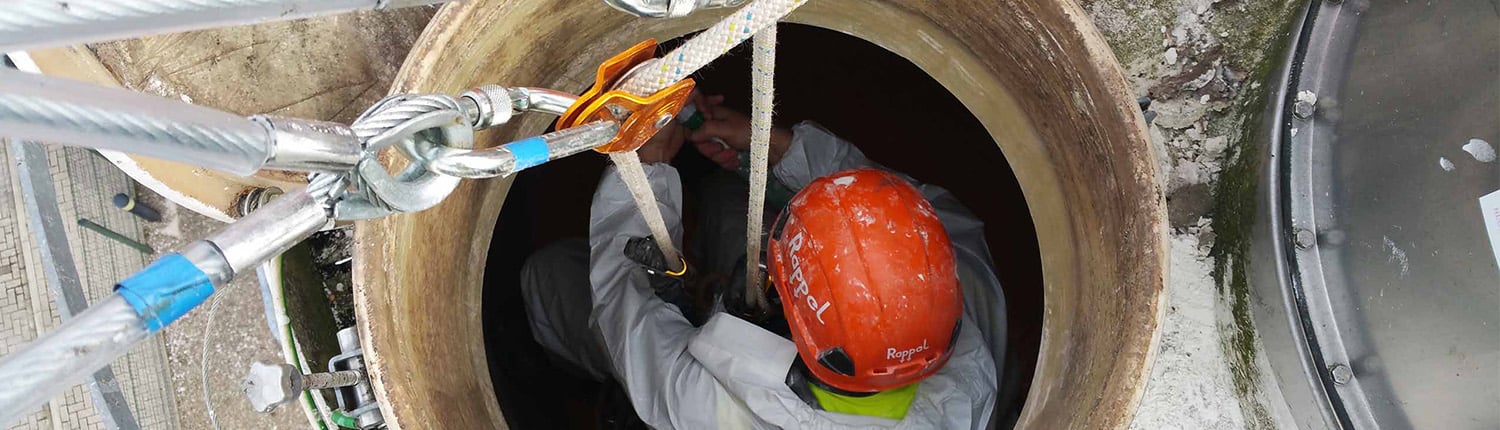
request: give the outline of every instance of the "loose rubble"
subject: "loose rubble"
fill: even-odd
[[[1084,0],[1085,6],[1120,58],[1136,95],[1140,95],[1150,138],[1157,149],[1161,186],[1166,194],[1171,250],[1171,269],[1160,342],[1151,377],[1131,428],[1278,428],[1289,422],[1278,391],[1262,387],[1270,377],[1257,374],[1266,367],[1251,323],[1236,312],[1247,298],[1227,285],[1231,276],[1215,271],[1227,266],[1213,251],[1221,231],[1216,231],[1215,209],[1220,200],[1218,182],[1243,148],[1254,147],[1242,140],[1265,104],[1256,98],[1266,91],[1263,84],[1250,78],[1274,63],[1271,39],[1281,32],[1260,27],[1289,21],[1295,8],[1290,2],[1248,2],[1233,0],[1172,0],[1149,2],[1133,0]],[[1317,109],[1316,94],[1305,94],[1297,108],[1309,116]],[[1244,347],[1254,350],[1245,361]]]

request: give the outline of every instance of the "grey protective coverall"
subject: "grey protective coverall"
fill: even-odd
[[[935,208],[952,241],[964,295],[963,324],[951,359],[939,372],[922,381],[903,421],[822,411],[801,400],[785,383],[798,353],[793,342],[726,313],[716,313],[702,327],[694,328],[676,307],[656,297],[642,268],[622,253],[628,239],[650,235],[626,187],[612,167],[606,171],[592,201],[587,263],[589,291],[564,279],[577,279],[583,256],[581,247],[553,247],[535,254],[523,270],[522,285],[535,338],[548,350],[598,379],[613,375],[626,390],[639,417],[658,429],[883,428],[984,428],[991,420],[1006,336],[1004,298],[983,238],[982,223],[945,190],[931,185],[916,185]],[[879,166],[867,159],[858,149],[815,124],[806,121],[793,128],[793,144],[772,171],[779,181],[797,191],[817,177],[848,169]],[[675,243],[681,244],[682,191],[677,169],[663,163],[644,166]],[[744,254],[742,226],[721,247]],[[741,264],[737,258],[713,258],[712,265]],[[743,202],[738,217],[744,219]]]

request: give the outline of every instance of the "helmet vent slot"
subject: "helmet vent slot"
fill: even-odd
[[[851,359],[841,347],[836,347],[819,353],[817,360],[819,364],[839,374],[847,376],[855,376],[855,366]]]

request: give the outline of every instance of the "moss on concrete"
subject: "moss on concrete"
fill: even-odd
[[[1249,428],[1274,428],[1273,420],[1265,406],[1255,395],[1259,388],[1259,372],[1254,368],[1258,349],[1256,332],[1250,308],[1250,286],[1247,278],[1248,262],[1246,258],[1257,205],[1257,185],[1260,160],[1255,154],[1258,149],[1255,137],[1261,114],[1247,114],[1242,122],[1243,129],[1230,151],[1228,159],[1215,186],[1212,225],[1216,238],[1209,254],[1215,264],[1211,272],[1219,293],[1229,304],[1233,325],[1221,328],[1221,346],[1229,359],[1234,388]],[[1263,94],[1246,98],[1245,104],[1263,106],[1266,98]],[[1258,82],[1264,82],[1265,76],[1254,78]]]
[[[1207,24],[1209,29],[1218,36],[1226,59],[1241,70],[1250,70],[1263,79],[1251,79],[1264,83],[1263,74],[1276,65],[1284,52],[1284,47],[1293,20],[1301,9],[1303,2],[1287,0],[1271,1],[1232,0],[1220,2],[1217,8],[1221,13]],[[1251,107],[1257,114],[1263,105]]]
[[[1224,336],[1221,346],[1229,359],[1235,389],[1248,428],[1275,428],[1275,421],[1263,401],[1256,396],[1261,384],[1256,363],[1258,347],[1257,336],[1252,315],[1247,255],[1251,240],[1251,227],[1255,221],[1259,201],[1258,184],[1261,167],[1260,147],[1266,140],[1260,135],[1263,114],[1271,96],[1269,83],[1286,51],[1289,30],[1301,2],[1249,2],[1236,13],[1223,14],[1209,26],[1220,35],[1226,62],[1239,70],[1250,70],[1250,75],[1232,112],[1210,123],[1211,130],[1234,136],[1219,178],[1215,185],[1212,227],[1217,239],[1209,252],[1214,264],[1211,274],[1219,288],[1219,294],[1228,301],[1233,325],[1219,328]]]

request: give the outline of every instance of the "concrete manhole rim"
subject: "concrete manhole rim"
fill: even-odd
[[[1035,428],[1117,428],[1126,426],[1143,391],[1155,345],[1166,269],[1165,212],[1151,148],[1117,62],[1080,8],[1071,2],[1034,0],[1001,5],[978,2],[935,2],[916,7],[881,1],[814,1],[788,19],[855,35],[915,62],[955,94],[984,124],[1003,151],[1021,183],[1039,231],[1047,304],[1042,352],[1021,424]],[[372,375],[383,411],[394,428],[450,427],[481,428],[503,422],[486,367],[478,314],[484,260],[508,181],[467,182],[447,202],[426,212],[358,224],[355,275],[358,323],[371,357]],[[717,17],[705,15],[670,21],[636,21],[592,2],[515,2],[496,0],[451,4],[440,11],[415,47],[392,91],[397,92],[456,92],[484,82],[528,84],[579,90],[593,64],[635,40],[650,36],[665,39],[707,26]],[[546,119],[528,119],[515,126],[481,138],[492,141],[545,128]]]

